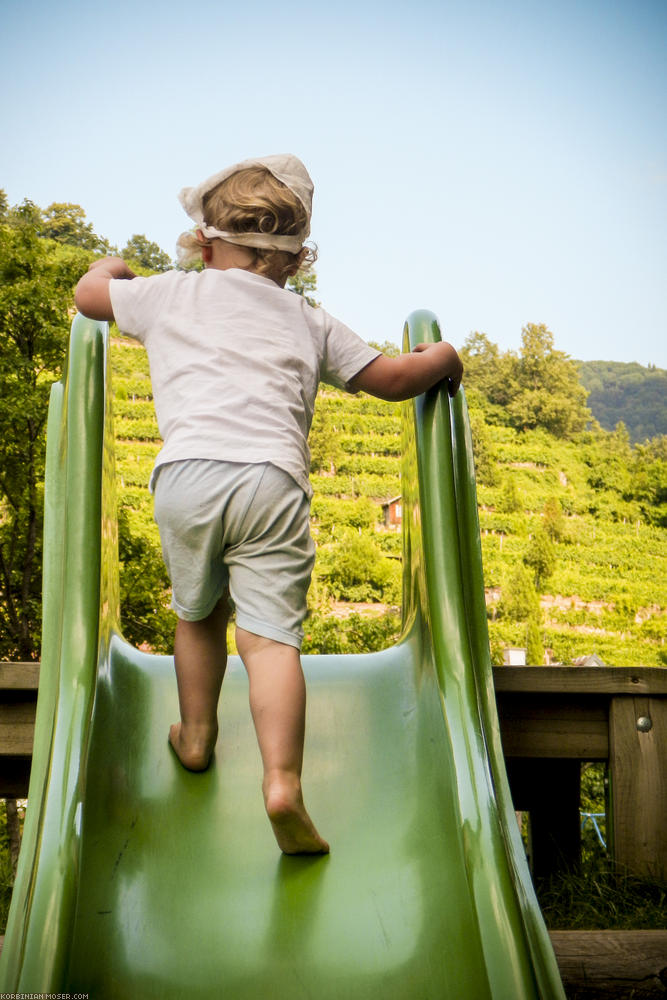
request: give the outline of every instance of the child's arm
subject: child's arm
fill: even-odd
[[[114,316],[109,291],[109,282],[114,278],[131,279],[136,276],[122,259],[115,257],[108,257],[93,262],[90,266],[88,271],[80,280],[77,285],[75,295],[75,302],[78,310],[87,317],[98,320],[113,321]]]
[[[431,344],[418,344],[411,353],[391,358],[384,355],[377,357],[358,373],[350,382],[350,386],[354,391],[361,390],[385,400],[396,401],[411,398],[425,391],[443,379],[449,378],[449,396],[454,396],[459,388],[463,371],[462,363],[456,351],[449,343],[440,342]]]

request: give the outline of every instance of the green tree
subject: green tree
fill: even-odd
[[[154,652],[167,653],[172,649],[176,617],[169,605],[169,578],[159,547],[152,544],[147,532],[136,528],[131,522],[126,509],[121,506],[118,512],[120,575],[121,628],[124,636],[129,642],[139,646],[147,646]]]
[[[108,254],[111,249],[108,241],[94,233],[92,223],[86,222],[86,213],[81,206],[71,203],[52,203],[42,212],[42,221],[40,227],[40,235],[47,238],[63,244],[97,252]]]
[[[334,424],[331,412],[320,408],[316,408],[308,440],[310,455],[310,472],[318,472],[335,473],[342,455],[340,435]]]
[[[620,421],[612,433],[600,430],[594,435],[592,443],[584,450],[584,459],[589,467],[588,478],[589,485],[598,492],[614,491],[621,496],[628,491],[631,476],[632,452],[628,431]]]
[[[498,485],[500,478],[498,467],[498,461],[483,416],[481,412],[475,414],[471,413],[471,429],[476,476],[478,481],[487,486],[494,486]],[[516,502],[520,505],[518,494],[516,494]]]
[[[474,332],[469,335],[459,353],[464,366],[463,381],[467,392],[472,389],[495,407],[502,408],[508,405],[516,389],[516,369],[518,362],[516,356],[511,352],[500,353],[498,346],[491,341],[485,333]],[[504,421],[500,412],[495,412],[494,419]]]
[[[148,240],[144,234],[134,234],[129,240],[121,252],[121,256],[130,266],[134,263],[149,271],[162,273],[170,269],[173,265],[167,253],[161,249],[157,243]]]
[[[317,276],[315,271],[310,269],[305,271],[299,270],[296,275],[290,276],[287,280],[286,287],[297,294],[305,298],[312,307],[316,308],[321,304],[313,297],[317,290]]]
[[[77,247],[61,245],[39,236],[40,217],[32,203],[27,202],[7,214],[8,223],[0,225],[0,423],[0,658],[32,660],[38,656],[41,622],[41,574],[42,490],[45,454],[45,427],[51,383],[60,377],[70,323],[74,284],[90,263],[91,254]]]
[[[526,654],[526,663],[529,665],[543,665],[544,661],[544,649],[542,643],[538,622],[534,618],[530,618],[527,623],[526,640],[527,647]]]
[[[581,382],[589,391],[588,405],[603,427],[611,431],[619,420],[623,420],[629,431],[633,443],[641,442],[661,434],[667,434],[667,371],[650,364],[646,368],[637,363],[606,362],[580,362],[579,369]]]
[[[645,444],[636,446],[632,463],[630,479],[624,491],[624,498],[638,503],[644,517],[650,523],[667,528],[667,434],[663,436]]]
[[[544,324],[529,324],[522,330],[522,347],[516,371],[516,391],[508,405],[508,412],[512,425],[522,430],[543,427],[558,438],[569,438],[584,428],[591,415],[586,406],[587,392],[579,381],[577,365],[563,352],[555,350],[553,335]]]
[[[560,541],[564,537],[566,524],[564,515],[560,501],[557,496],[549,496],[545,502],[542,514],[542,521],[544,530],[549,537],[554,541]]]
[[[464,378],[467,388],[474,388],[490,398],[494,384],[497,380],[497,371],[500,354],[498,346],[491,341],[485,333],[475,331],[468,336],[459,352],[464,368]]]
[[[527,621],[532,618],[537,619],[539,615],[539,600],[532,575],[522,563],[517,563],[502,590],[502,595],[498,610],[501,616],[516,621]]]
[[[541,591],[543,586],[553,573],[556,565],[556,552],[554,544],[544,528],[540,527],[533,535],[523,556],[523,562],[533,573],[536,590]]]
[[[400,566],[396,561],[386,558],[370,536],[348,528],[341,533],[340,540],[331,545],[321,561],[321,574],[335,594],[344,600],[353,601],[378,601],[385,600],[389,603],[395,602],[400,591]]]
[[[503,513],[518,513],[523,509],[523,505],[519,493],[514,477],[510,474],[508,474],[505,481],[498,505],[498,510]]]

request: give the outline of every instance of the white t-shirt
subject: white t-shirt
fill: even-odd
[[[303,297],[280,287],[268,278],[240,269],[219,270],[210,268],[200,272],[172,271],[148,278],[116,279],[109,283],[114,316],[120,330],[145,344],[148,354],[158,426],[164,443],[154,467],[177,460],[201,458],[247,463],[270,462],[288,472],[310,497],[308,436],[319,381],[342,388],[380,353],[360,339],[354,332],[321,309],[311,308]]]

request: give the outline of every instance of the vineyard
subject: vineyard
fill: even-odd
[[[469,393],[478,471],[478,500],[491,646],[494,663],[502,663],[506,647],[529,648],[535,662],[570,662],[593,653],[610,665],[660,665],[666,663],[664,578],[667,561],[666,529],[648,521],[641,504],[624,499],[613,472],[623,458],[613,433],[584,431],[571,441],[557,439],[542,429],[523,431],[488,421]],[[311,436],[313,501],[312,528],[318,549],[303,651],[343,652],[377,648],[394,642],[400,627],[401,571],[401,530],[386,525],[383,504],[400,495],[401,406],[324,387],[319,394]],[[160,443],[153,409],[147,360],[143,349],[118,338],[112,348],[123,581],[124,631],[130,640],[156,650],[170,649],[173,621],[147,484]]]

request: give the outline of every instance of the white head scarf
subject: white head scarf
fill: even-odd
[[[207,239],[220,238],[237,245],[266,249],[284,250],[293,253],[298,253],[309,234],[312,208],[313,183],[303,163],[296,157],[290,154],[280,154],[245,160],[213,175],[196,187],[183,187],[178,197],[184,209]],[[266,169],[294,193],[304,206],[307,218],[306,224],[300,232],[294,235],[276,235],[260,233],[228,233],[205,224],[203,209],[203,197],[228,177],[240,170],[258,166]]]

